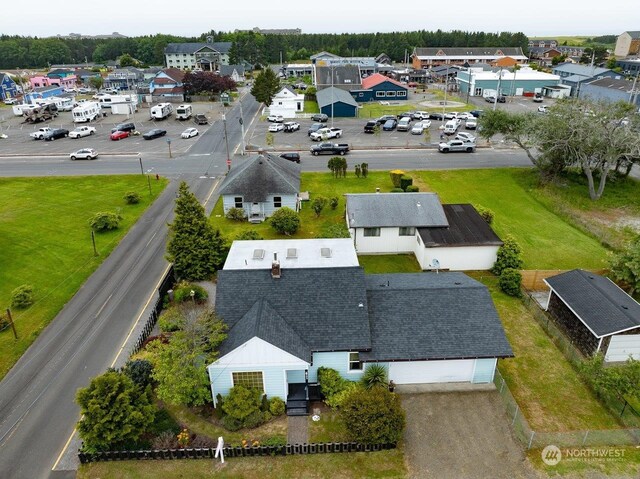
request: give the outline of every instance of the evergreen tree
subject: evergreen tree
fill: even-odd
[[[179,194],[176,202],[174,222],[169,225],[169,239],[166,258],[173,263],[177,274],[180,278],[192,280],[200,280],[208,278],[223,264],[228,250],[227,245],[219,230],[213,228],[206,217],[204,208],[200,204],[194,194],[190,192],[186,182],[181,182],[179,189]]]
[[[270,105],[274,95],[276,94],[279,88],[279,81],[276,75],[270,67],[265,67],[256,78],[252,88],[251,93],[256,99],[256,100],[265,104],[266,105]]]

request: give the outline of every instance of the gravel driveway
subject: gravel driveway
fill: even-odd
[[[407,425],[405,433],[405,456],[410,478],[465,479],[485,478],[500,479],[534,479],[540,477],[527,462],[522,447],[512,435],[504,409],[497,391],[430,393],[402,395],[402,403],[407,415]]]

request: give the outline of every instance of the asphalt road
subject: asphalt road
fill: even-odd
[[[142,217],[102,265],[88,280],[0,383],[0,478],[5,479],[33,479],[66,476],[64,472],[55,474],[52,469],[72,432],[79,417],[79,409],[74,400],[76,390],[87,385],[91,378],[103,372],[118,359],[126,357],[127,351],[120,352],[127,336],[144,310],[167,266],[164,256],[167,230],[166,225],[171,220],[177,182],[172,182],[167,189]],[[209,199],[209,209],[216,200],[212,193],[217,181],[211,178],[201,178],[204,164],[213,171],[224,172],[227,157],[222,122],[217,122],[191,147],[195,154],[190,171],[184,171],[179,160],[171,164],[172,177],[187,179],[193,192],[202,200]],[[21,175],[54,174],[70,174],[47,159],[31,159],[14,172]],[[240,142],[239,110],[236,106],[228,115],[227,127],[230,147]],[[136,157],[122,169],[115,158],[104,171],[133,173],[141,171]],[[259,106],[251,97],[245,100],[245,117],[254,115]],[[13,160],[7,164],[3,159],[0,169],[1,174],[7,174],[11,165],[18,166]],[[198,176],[193,174],[199,165]]]

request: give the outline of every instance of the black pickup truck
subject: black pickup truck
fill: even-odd
[[[330,143],[319,143],[321,144],[310,146],[310,152],[316,156],[322,154],[334,154],[345,155],[349,150],[349,145],[345,143],[346,144]]]

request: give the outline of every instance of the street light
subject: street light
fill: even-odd
[[[227,165],[228,171],[230,171],[231,161],[229,152],[229,148],[227,132],[226,114],[224,113],[223,112],[222,116],[224,131],[224,136],[226,149],[227,157],[226,163]]]
[[[240,111],[240,115],[239,122],[241,126],[241,153],[243,157],[245,154],[245,133],[243,115],[242,101],[240,97],[239,99]]]

